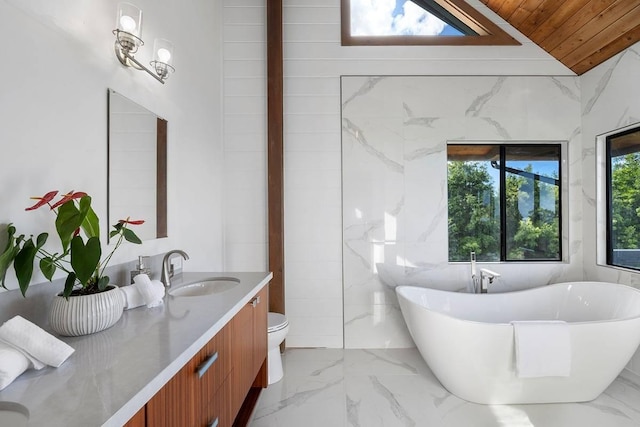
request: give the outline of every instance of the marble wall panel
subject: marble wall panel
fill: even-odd
[[[581,76],[582,100],[583,147],[581,154],[581,160],[583,167],[583,176],[581,186],[583,210],[582,220],[584,233],[583,245],[585,278],[594,280],[620,283],[640,288],[640,274],[631,270],[609,267],[604,265],[605,234],[604,229],[604,196],[598,193],[599,175],[603,174],[604,161],[599,151],[606,135],[631,125],[640,125],[640,82],[637,78],[640,74],[640,43],[638,43]],[[637,352],[628,366],[631,371],[640,375],[640,352]]]
[[[448,263],[446,144],[451,141],[539,142],[544,141],[565,142],[568,164],[576,157],[581,158],[579,80],[572,77],[464,77],[399,76],[395,77],[342,77],[342,127],[344,327],[345,348],[387,348],[412,346],[393,289],[380,280],[376,264],[383,263],[398,269],[408,283],[423,279],[443,289],[456,290],[466,288],[469,278],[469,263]],[[581,199],[571,187],[581,182],[581,162],[575,162],[570,168],[565,164],[565,229],[563,242],[566,252],[564,262],[531,264],[517,263],[490,264],[490,268],[504,274],[495,284],[495,290],[511,290],[582,278],[581,244]]]

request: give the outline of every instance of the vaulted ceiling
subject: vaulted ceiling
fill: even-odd
[[[640,0],[480,0],[523,34],[576,73],[580,75],[625,49],[640,40]]]

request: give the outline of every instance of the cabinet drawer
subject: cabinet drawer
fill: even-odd
[[[229,375],[223,382],[208,402],[203,402],[204,420],[204,427],[231,427],[233,421],[231,411],[231,407],[230,403],[232,390],[231,375]]]
[[[197,355],[197,361],[195,371],[195,375],[198,382],[203,402],[208,402],[212,396],[222,384],[231,370],[232,366],[231,354],[230,350],[231,344],[231,336],[229,326],[225,326],[211,341],[209,341]]]
[[[194,382],[194,376],[193,371],[195,367],[195,360],[191,359],[179,372],[162,387],[146,405],[146,425],[156,427],[192,426],[196,420],[198,413],[196,409],[200,402]]]

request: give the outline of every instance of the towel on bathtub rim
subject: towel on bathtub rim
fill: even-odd
[[[518,377],[523,378],[556,377],[569,377],[571,369],[571,346],[569,326],[565,321],[552,320],[554,321],[513,321],[515,346],[516,372]]]

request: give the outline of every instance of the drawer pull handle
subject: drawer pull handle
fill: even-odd
[[[257,296],[251,300],[250,303],[254,308],[260,303],[260,296]]]
[[[208,425],[208,427],[217,427],[219,423],[219,418],[216,418],[215,420]]]
[[[218,352],[216,352],[200,365],[198,366],[197,371],[199,378],[203,378],[202,377],[208,370],[218,358]]]

